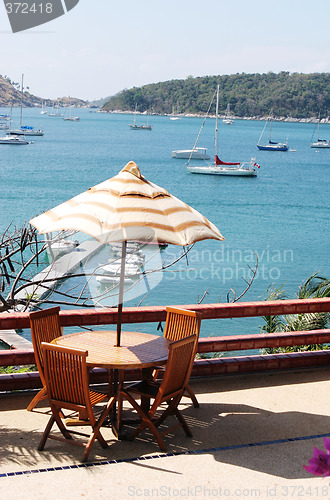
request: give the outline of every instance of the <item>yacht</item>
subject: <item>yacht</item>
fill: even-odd
[[[0,138],[0,144],[13,145],[24,145],[29,144],[29,140],[28,142],[25,138],[17,136],[18,135],[7,135],[9,136],[1,137]]]
[[[184,159],[195,159],[206,160],[210,159],[210,157],[207,153],[207,148],[200,147],[196,147],[196,148],[184,150],[178,150],[172,151],[172,156],[173,158]]]

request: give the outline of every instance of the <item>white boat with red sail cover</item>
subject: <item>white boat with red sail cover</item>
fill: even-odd
[[[201,165],[190,165],[188,161],[187,169],[190,173],[197,174],[225,175],[236,176],[245,176],[252,177],[257,175],[257,169],[260,168],[253,157],[249,162],[228,162],[222,161],[219,157],[217,153],[218,120],[219,96],[219,84],[217,90],[216,116],[215,139],[215,156],[213,164]]]

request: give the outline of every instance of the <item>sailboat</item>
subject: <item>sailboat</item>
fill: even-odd
[[[215,135],[215,156],[214,163],[210,165],[202,166],[190,166],[188,161],[187,169],[190,173],[201,174],[221,175],[240,176],[249,176],[249,177],[257,175],[257,171],[255,167],[260,168],[253,157],[249,162],[225,162],[219,159],[217,152],[218,132],[219,96],[219,84],[217,88],[216,114]]]
[[[172,110],[172,114],[168,117],[170,117],[170,120],[174,121],[179,120],[182,118],[180,117],[178,112],[175,112],[175,109],[173,105]]]
[[[36,129],[32,126],[23,126],[22,124],[22,120],[23,98],[23,80],[24,76],[22,73],[21,93],[20,114],[20,128],[16,130],[11,130],[7,133],[8,135],[23,136],[43,136],[44,134],[43,130],[39,129]]]
[[[225,116],[222,121],[223,121],[224,124],[230,125],[234,124],[234,120],[231,116],[230,108],[230,104],[228,103],[226,110],[226,112]]]
[[[319,115],[317,125],[317,141],[315,142],[311,142],[310,147],[313,148],[330,148],[330,140],[322,139],[319,138],[319,134],[320,116],[320,112]],[[313,141],[313,136],[312,139]]]
[[[62,114],[59,110],[59,104],[58,102],[56,106],[55,107],[54,109],[54,104],[53,102],[52,112],[47,114],[50,117],[63,117],[63,112]]]
[[[129,127],[133,130],[152,130],[152,126],[148,124],[148,117],[147,120],[147,124],[136,124],[136,118],[137,106],[135,103],[134,120],[133,124],[129,124]]]
[[[44,102],[42,102],[42,108],[40,112],[41,115],[47,114],[47,110],[45,109],[44,108]]]
[[[71,100],[69,100],[69,105],[70,111],[69,116],[65,116],[64,115],[63,120],[68,121],[72,121],[76,122],[80,121],[80,118],[77,116],[72,116],[72,113]]]
[[[9,130],[10,126],[9,123],[11,120],[11,116],[4,114],[0,114],[0,130]]]
[[[257,147],[259,150],[268,151],[288,151],[288,147],[287,140],[285,143],[275,142],[271,140],[272,126],[273,116],[271,111],[271,116],[266,120],[265,125],[262,132],[258,142]],[[268,121],[270,121],[270,128],[268,144],[262,145],[260,144],[260,140],[261,141],[267,125]]]

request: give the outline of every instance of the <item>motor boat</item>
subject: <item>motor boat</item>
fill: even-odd
[[[8,135],[10,136],[0,137],[0,144],[15,145],[24,145],[29,144],[29,141],[28,141],[24,138],[14,135]]]
[[[200,147],[196,147],[196,148],[184,150],[176,150],[172,151],[172,156],[173,158],[182,159],[195,159],[206,160],[210,159],[210,157],[207,153],[207,148]]]
[[[57,241],[49,242],[49,246],[46,249],[47,254],[49,259],[54,260],[61,256],[70,252],[77,248],[80,242],[66,239],[60,239]]]

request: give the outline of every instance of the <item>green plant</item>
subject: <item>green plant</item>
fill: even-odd
[[[267,316],[263,317],[265,323],[261,328],[261,333],[268,333],[296,331],[303,331],[321,329],[326,329],[329,319],[329,313],[303,313],[303,314],[276,316]],[[330,295],[330,280],[324,277],[318,275],[318,273],[314,273],[300,285],[297,295],[299,299],[329,297]],[[269,354],[283,352],[298,352],[320,350],[328,349],[328,344],[312,344],[310,345],[294,346],[271,348],[264,349],[263,352]],[[276,300],[283,299],[285,296],[283,285],[278,288],[268,288],[267,293],[266,300]]]
[[[23,373],[32,372],[37,371],[37,366],[35,365],[26,365],[24,366],[14,366],[0,367],[0,374]]]

